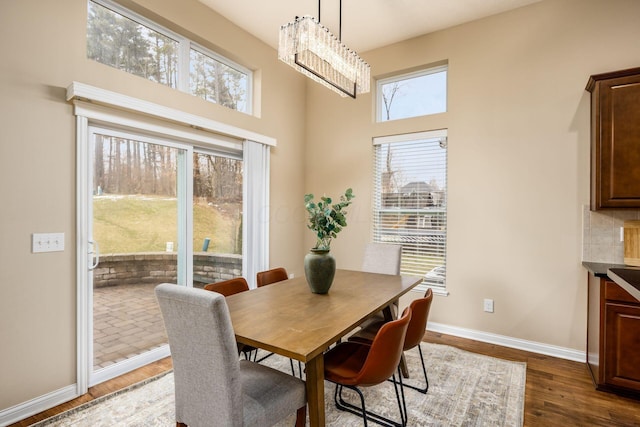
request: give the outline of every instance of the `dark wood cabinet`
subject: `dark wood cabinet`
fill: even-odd
[[[611,208],[640,208],[640,68],[619,71],[590,76],[586,89],[591,93],[591,210]]]
[[[598,390],[608,391],[626,395],[640,399],[640,302],[615,283],[607,278],[596,277],[593,273],[589,273],[587,345],[587,362],[595,385]]]

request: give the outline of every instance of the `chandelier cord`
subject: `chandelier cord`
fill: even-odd
[[[342,18],[342,0],[340,0],[339,3],[339,33],[338,38],[341,42],[341,38]],[[318,22],[321,22],[321,0],[318,0]]]

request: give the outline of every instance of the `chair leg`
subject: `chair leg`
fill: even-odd
[[[305,427],[306,421],[306,410],[307,406],[305,405],[303,406],[297,410],[296,421],[295,427]]]
[[[361,391],[356,387],[336,384],[336,389],[334,393],[334,399],[337,409],[349,412],[363,418],[364,426],[367,427],[369,421],[387,427],[402,427],[406,426],[405,416],[403,412],[403,408],[398,389],[396,387],[396,395],[401,415],[401,423],[392,420],[370,411],[366,410],[364,397]],[[344,400],[342,395],[342,391],[345,387],[355,392],[359,395],[361,403],[361,407],[356,406]]]
[[[257,360],[258,364],[259,363],[270,357],[274,355],[275,354],[271,352]],[[257,355],[257,350],[256,353],[256,358],[255,356],[254,361],[256,361]]]
[[[401,396],[402,404],[400,401],[400,397],[398,394],[398,384],[395,380],[395,377],[393,382],[397,400],[399,407],[402,422],[403,426],[406,426],[408,422],[408,413],[406,404],[406,400],[404,392],[403,383],[402,377],[403,377],[402,371],[400,365],[398,368],[399,387]]]
[[[408,384],[404,384],[405,386],[417,391],[423,394],[426,394],[428,390],[429,386],[429,385],[425,364],[423,354],[420,345],[417,345],[420,357],[422,369],[425,381],[425,386],[422,388]]]
[[[360,390],[355,387],[347,387],[357,392],[360,398],[361,402],[361,409],[345,401],[342,396],[342,391],[344,386],[340,384],[336,384],[336,388],[334,394],[334,399],[337,409],[349,412],[354,414],[362,418],[364,422],[364,427],[368,427],[364,397],[360,391]]]
[[[420,357],[422,369],[425,381],[425,386],[421,388],[410,384],[404,383],[404,387],[407,387],[417,391],[425,395],[428,391],[429,385],[425,364],[423,354],[421,350],[421,348],[418,344],[418,349]]]
[[[187,425],[183,423],[179,422],[176,422],[176,427],[187,427]]]

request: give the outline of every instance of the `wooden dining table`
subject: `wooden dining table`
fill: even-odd
[[[327,349],[369,317],[383,309],[423,281],[421,277],[389,275],[337,269],[332,286],[327,294],[313,294],[302,276],[226,297],[237,342],[266,350],[305,363],[306,385],[310,426],[325,426],[324,375],[324,361],[323,354]]]

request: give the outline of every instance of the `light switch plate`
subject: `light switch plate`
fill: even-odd
[[[32,233],[32,253],[55,252],[60,251],[64,251],[64,233]]]

